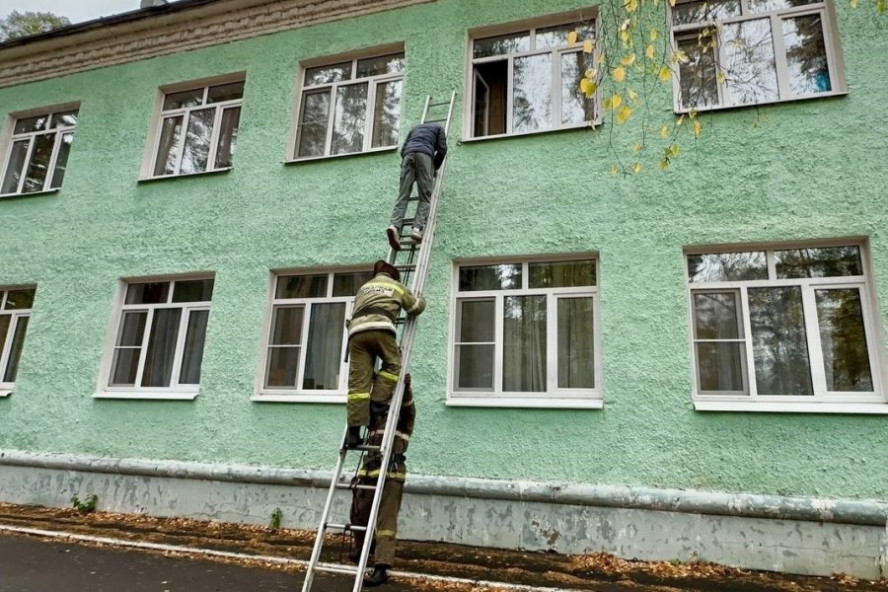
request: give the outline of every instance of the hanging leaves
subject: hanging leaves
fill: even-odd
[[[642,166],[640,162],[635,162],[632,168],[633,172],[637,174],[641,172],[642,168]]]
[[[663,139],[667,138],[669,134],[669,126],[667,125],[663,125],[660,130],[659,133],[659,137]]]
[[[623,57],[620,61],[621,65],[629,67],[635,63],[636,59],[636,55],[634,53]]]
[[[612,76],[615,82],[623,82],[626,77],[626,69],[622,67],[618,67],[614,69]]]
[[[569,45],[573,45],[577,43],[578,37],[578,32],[576,31],[571,31],[568,35],[568,43]]]
[[[581,90],[587,98],[592,98],[597,90],[597,84],[593,81],[587,78],[582,78],[580,85]]]
[[[650,39],[651,41],[655,41],[658,39],[659,35],[659,30],[655,27],[650,30],[650,35],[649,33]]]
[[[692,128],[694,136],[698,138],[700,135],[702,131],[702,126],[701,122],[697,119],[694,119]]]
[[[645,51],[645,55],[648,59],[653,60],[655,57],[655,47],[653,44],[649,44],[646,49]]]
[[[672,72],[670,68],[666,66],[662,66],[659,70],[658,75],[658,79],[661,81],[667,81],[671,79]]]
[[[616,118],[616,122],[621,125],[627,121],[632,114],[632,109],[628,106],[624,105],[618,112]]]
[[[592,53],[594,50],[595,45],[593,41],[591,40],[586,40],[583,45],[583,51],[586,53]]]

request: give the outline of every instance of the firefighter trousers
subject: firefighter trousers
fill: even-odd
[[[370,421],[370,401],[387,404],[391,399],[398,381],[401,369],[401,358],[395,334],[385,330],[373,330],[356,333],[349,340],[349,370],[347,408],[347,422],[349,426],[368,426]],[[377,358],[381,360],[381,367],[374,380],[374,366]]]
[[[404,481],[406,476],[406,465],[401,455],[396,455],[391,462],[383,492],[377,517],[375,539],[375,565],[392,566],[395,558],[398,515],[402,501]],[[373,491],[369,490],[354,489],[350,516],[352,525],[367,526],[373,499]],[[367,460],[355,479],[356,483],[364,485],[375,485],[379,476],[380,462],[378,456]],[[364,541],[364,532],[353,531],[357,553],[362,548]]]

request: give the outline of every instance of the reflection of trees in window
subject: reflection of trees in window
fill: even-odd
[[[813,391],[801,292],[797,287],[781,288],[749,288],[750,318],[753,342],[755,372],[759,394],[769,395],[812,395]]]
[[[61,187],[76,126],[78,110],[66,110],[32,117],[24,117],[16,120],[11,139],[11,148],[5,163],[5,172],[0,168],[3,175],[0,194],[24,194],[38,192]]]
[[[750,105],[833,90],[827,55],[828,49],[824,33],[826,14],[823,3],[810,0],[751,0],[742,6],[737,0],[679,2],[672,11],[672,27],[675,43],[684,60],[679,65],[679,87],[681,104],[685,107],[705,107],[721,105]],[[813,13],[800,15],[784,12],[802,6],[809,6]],[[778,36],[782,38],[783,51],[778,56],[774,41]],[[748,19],[753,13],[763,18]]]
[[[231,167],[235,150],[244,85],[243,81],[234,82],[165,94],[158,135],[157,147],[152,176],[157,176],[198,173]]]
[[[304,83],[296,135],[295,158],[305,158],[360,152],[375,148],[384,148],[398,145],[404,66],[404,53],[399,53],[353,60],[336,64],[307,68],[304,75]]]
[[[874,390],[870,367],[860,291],[856,289],[822,289],[815,292],[827,387],[831,391],[858,392],[870,392]]]

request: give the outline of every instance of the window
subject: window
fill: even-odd
[[[372,272],[356,271],[316,272],[293,275],[280,275],[275,278],[265,357],[260,399],[268,399],[268,395],[301,395],[298,400],[308,400],[304,395],[315,395],[314,400],[331,400],[330,395],[341,395],[332,400],[343,400],[347,390],[346,333],[345,321],[350,315],[355,295],[360,286],[371,279]]]
[[[585,97],[579,86],[586,70],[594,67],[593,55],[582,52],[583,41],[596,39],[594,21],[582,20],[575,15],[567,19],[548,20],[545,25],[518,26],[504,31],[502,27],[473,32],[471,44],[471,117],[467,118],[470,137],[476,138],[509,134],[517,134],[581,126],[595,118],[594,100]],[[568,45],[568,37],[573,30],[578,33],[578,44]]]
[[[13,388],[22,351],[36,290],[35,288],[14,288],[0,291],[0,396],[7,396]]]
[[[359,58],[303,68],[304,72],[296,135],[294,159],[303,159],[348,154],[397,147],[398,143],[405,64],[403,52]]]
[[[819,246],[779,246],[766,248],[694,253],[686,255],[690,290],[692,339],[696,369],[696,398],[703,401],[882,403],[875,329],[878,317],[870,300],[869,283],[861,245],[849,243]]]
[[[484,402],[507,399],[517,406],[536,400],[554,400],[598,398],[599,384],[597,332],[598,303],[596,261],[590,258],[486,264],[461,264],[456,267],[451,388],[451,402],[474,400]]]
[[[214,282],[212,278],[190,279],[163,281],[130,282],[126,285],[119,323],[113,344],[109,377],[106,390],[108,396],[124,396],[129,393],[141,398],[170,398],[164,395],[171,393],[177,398],[194,398],[197,394],[201,371],[201,364]]]
[[[705,109],[769,103],[845,92],[837,31],[828,0],[680,0],[671,10],[674,48],[689,58],[679,65],[676,103],[678,109]]]
[[[244,79],[210,85],[167,92],[163,95],[160,115],[155,136],[155,143],[149,177],[159,177],[194,174],[231,168],[235,151],[244,87]]]
[[[14,195],[34,193],[60,188],[64,177],[68,158],[73,140],[78,113],[78,108],[66,108],[47,112],[32,116],[20,117],[15,119],[6,159],[3,165],[1,195]]]

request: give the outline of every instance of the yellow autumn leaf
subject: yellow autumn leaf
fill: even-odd
[[[619,169],[617,165],[616,164],[612,164],[610,169],[610,173],[613,175],[617,175],[619,173]]]
[[[630,35],[628,31],[626,30],[621,30],[620,33],[620,38],[623,42],[624,44],[628,44],[628,43],[630,39]]]
[[[581,80],[580,85],[581,90],[587,98],[591,98],[597,90],[597,85],[591,80],[585,78]]]
[[[637,153],[639,152],[643,149],[643,145],[640,141],[635,143],[633,147],[633,151]]]
[[[617,114],[616,119],[617,124],[622,124],[626,122],[631,115],[633,111],[629,106],[623,106]]]
[[[611,98],[611,104],[612,108],[616,109],[618,107],[622,104],[622,97],[618,94],[614,94]]]
[[[692,108],[689,112],[688,114],[689,116],[692,120],[696,118],[698,113],[696,109],[694,108]]]
[[[851,0],[850,3],[851,7],[856,9],[857,8],[859,3],[858,0]]]
[[[576,43],[578,39],[578,35],[577,31],[571,31],[568,36],[568,44],[572,45]]]
[[[651,41],[655,41],[658,39],[659,35],[659,30],[656,28],[652,28],[650,31],[650,39]]]
[[[696,119],[694,119],[693,124],[693,132],[695,137],[699,137],[702,131],[702,125],[700,121]]]
[[[639,4],[638,0],[628,0],[624,6],[625,10],[630,13],[635,12],[638,8]]]
[[[639,162],[635,162],[632,168],[633,172],[637,174],[638,173],[642,170],[642,166]]]
[[[678,126],[682,126],[684,122],[685,115],[683,114],[677,119],[676,124]]]
[[[591,80],[597,78],[598,72],[596,69],[589,68],[584,72],[584,76],[589,79]]]
[[[674,143],[664,151],[667,158],[674,157],[678,156],[679,152],[679,148],[678,144]]]
[[[669,134],[669,126],[667,125],[663,125],[660,130],[659,133],[659,137],[663,139],[667,138]]]
[[[669,167],[669,160],[665,158],[659,162],[659,170],[662,171]]]
[[[639,103],[639,97],[637,92],[631,89],[628,89],[627,93],[630,100],[632,100],[637,106]]]
[[[649,44],[645,50],[645,54],[647,58],[653,60],[655,57],[655,48],[653,44]]]
[[[724,74],[720,69],[716,74],[716,78],[718,83],[720,84],[724,84],[726,80],[726,78]]]
[[[678,50],[673,52],[671,56],[671,60],[673,64],[680,63],[688,62],[689,58],[685,52],[680,50]]]
[[[615,82],[624,82],[626,75],[626,70],[622,67],[618,67],[614,69],[612,76]]]
[[[594,42],[591,40],[586,40],[583,45],[583,51],[586,53],[592,53],[594,50]]]
[[[659,70],[658,76],[659,80],[664,81],[670,80],[672,73],[671,69],[666,66],[662,66]]]
[[[620,61],[621,64],[625,66],[631,66],[635,63],[636,59],[636,55],[634,54],[629,54],[631,55],[624,56]]]

